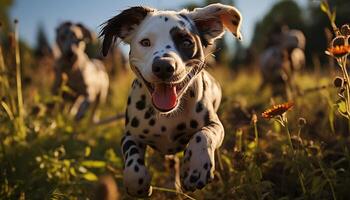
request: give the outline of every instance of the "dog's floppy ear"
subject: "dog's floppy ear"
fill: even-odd
[[[87,42],[89,42],[93,41],[93,36],[90,30],[83,25],[84,24],[79,23],[77,24],[76,24],[81,30],[83,34],[84,40]]]
[[[214,40],[219,38],[221,38],[226,28],[228,30],[241,41],[242,37],[240,32],[240,28],[242,21],[242,17],[239,11],[235,7],[221,4],[217,2],[216,4],[212,4],[202,8],[197,8],[187,14],[188,17],[192,19],[196,26],[199,32],[204,40],[204,45],[212,44]]]
[[[125,43],[130,43],[130,38],[136,28],[144,19],[149,13],[154,11],[154,9],[146,7],[136,6],[138,7],[132,7],[121,12],[121,13],[102,24],[102,29],[99,37],[103,37],[103,41],[102,52],[104,56],[106,56],[111,45],[118,38],[122,39]]]

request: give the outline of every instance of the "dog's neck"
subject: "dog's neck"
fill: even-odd
[[[61,61],[64,70],[76,70],[80,69],[84,67],[88,58],[85,52],[82,52],[78,51],[76,52],[72,52],[74,53],[70,56],[63,54],[62,54],[60,58],[60,63]]]

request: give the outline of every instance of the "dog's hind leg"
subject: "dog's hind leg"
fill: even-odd
[[[90,104],[89,100],[85,97],[83,96],[79,96],[74,103],[70,111],[70,114],[74,116],[74,118],[76,121],[80,121],[84,116],[88,109],[90,105]]]
[[[124,169],[123,174],[124,186],[128,194],[132,196],[141,197],[145,197],[150,196],[152,192],[151,183],[151,177],[145,165],[144,160],[146,145],[137,141],[127,130],[121,141],[122,152],[124,160]]]

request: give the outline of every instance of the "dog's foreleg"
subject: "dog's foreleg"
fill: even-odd
[[[194,191],[196,189],[201,189],[214,178],[215,162],[214,158],[215,156],[214,152],[221,144],[223,140],[224,136],[224,129],[216,113],[212,112],[212,114],[209,113],[208,119],[205,126],[192,137],[187,148],[184,153],[183,162],[181,168],[181,180],[183,188],[186,190]]]
[[[77,121],[81,120],[84,116],[88,109],[90,104],[89,100],[85,97],[83,96],[79,96],[74,103],[72,107],[70,113],[75,117],[73,118]]]
[[[121,144],[124,161],[124,170],[123,174],[124,186],[128,194],[133,196],[142,197],[150,196],[152,191],[150,186],[151,182],[151,177],[145,165],[144,161],[144,157],[146,146],[143,144],[138,142],[127,132],[122,139]]]

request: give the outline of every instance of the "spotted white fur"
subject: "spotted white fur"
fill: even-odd
[[[66,83],[74,93],[74,95],[70,95],[69,99],[73,97],[74,103],[70,113],[74,116],[76,120],[80,120],[84,116],[91,104],[95,104],[92,109],[92,119],[94,116],[98,104],[105,101],[108,92],[109,82],[108,75],[103,64],[100,60],[89,58],[85,51],[86,42],[88,42],[93,39],[90,31],[81,24],[76,24],[69,22],[63,22],[57,29],[56,42],[59,47],[61,56],[55,61],[55,81],[53,87],[53,93],[57,94],[62,82],[62,74],[66,74],[68,79]]]
[[[216,113],[221,99],[221,90],[219,84],[208,72],[204,70],[205,62],[204,48],[215,40],[221,37],[226,29],[233,33],[237,38],[241,38],[240,27],[242,17],[235,7],[218,4],[213,4],[206,7],[192,11],[183,10],[178,12],[172,11],[158,11],[151,8],[133,7],[124,11],[104,24],[101,34],[104,40],[102,52],[106,55],[110,46],[115,40],[120,39],[126,43],[130,44],[130,64],[137,77],[133,82],[127,105],[125,120],[125,134],[121,141],[123,157],[125,162],[124,175],[124,186],[129,195],[141,197],[150,195],[151,189],[151,177],[144,163],[144,155],[147,145],[163,154],[173,154],[185,150],[181,168],[181,181],[183,189],[193,191],[197,189],[201,189],[212,180],[215,168],[214,151],[221,146],[224,136],[224,129]],[[154,100],[155,92],[163,88],[165,92],[161,94],[175,93],[168,88],[176,88],[176,105],[166,110],[159,109]],[[160,74],[155,69],[155,65],[157,70],[162,70],[166,67],[170,70]],[[158,62],[163,63],[159,67]]]

